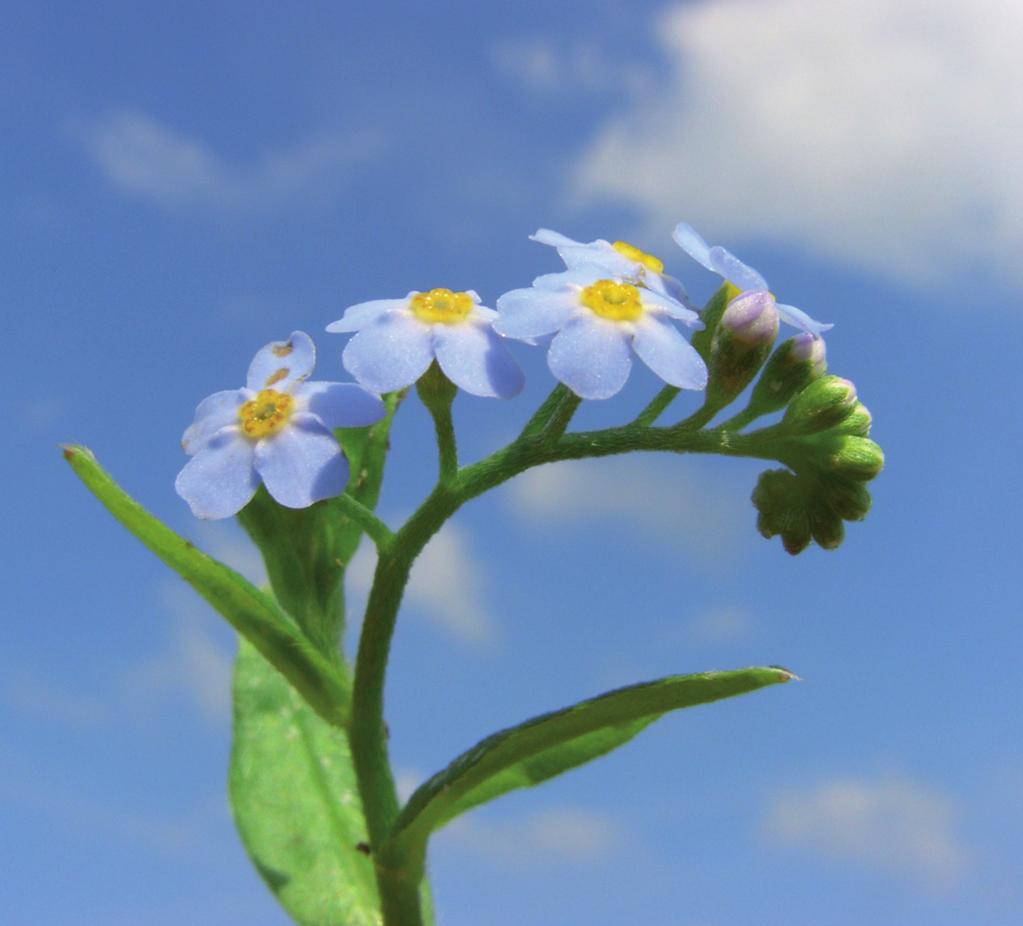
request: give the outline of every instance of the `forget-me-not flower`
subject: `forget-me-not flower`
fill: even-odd
[[[598,266],[605,269],[610,276],[619,277],[638,286],[644,286],[654,291],[670,297],[688,308],[695,309],[680,281],[664,272],[664,264],[660,259],[625,241],[609,242],[601,238],[588,243],[578,242],[550,229],[541,228],[529,239],[555,248],[569,270],[584,265]]]
[[[385,417],[385,407],[378,397],[353,383],[306,382],[315,365],[315,347],[307,334],[296,330],[288,341],[269,343],[258,352],[249,367],[246,388],[216,392],[199,403],[193,424],[185,431],[181,446],[192,457],[179,474],[174,485],[196,516],[215,520],[237,514],[251,499],[262,482],[277,503],[290,508],[304,508],[321,499],[337,496],[346,489],[350,467],[331,429],[368,426]]]
[[[834,326],[830,324],[817,322],[804,312],[794,306],[777,303],[770,291],[767,281],[755,270],[744,263],[722,246],[710,246],[689,224],[679,222],[672,235],[676,243],[691,257],[703,266],[730,282],[744,292],[765,292],[774,303],[780,318],[792,326],[817,337]]]
[[[584,264],[567,271],[538,277],[532,288],[509,291],[498,299],[499,316],[493,324],[496,332],[526,341],[556,332],[546,357],[552,374],[583,399],[611,398],[625,385],[631,369],[633,351],[658,377],[679,388],[704,389],[707,381],[707,367],[699,354],[672,323],[673,318],[691,327],[700,327],[699,314],[665,295],[634,284],[609,273],[605,267]]]
[[[343,352],[343,365],[361,383],[379,393],[399,390],[417,381],[435,359],[448,379],[466,392],[483,397],[511,398],[523,389],[523,373],[491,326],[499,313],[480,304],[480,297],[473,291],[457,292],[440,288],[424,292],[413,292],[403,299],[377,300],[350,306],[341,319],[327,326],[327,331],[333,333],[356,333]]]

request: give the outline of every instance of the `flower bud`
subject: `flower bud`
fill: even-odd
[[[830,475],[821,475],[821,488],[828,505],[842,519],[852,521],[864,520],[872,504],[870,493],[863,483],[844,476]]]
[[[857,405],[855,386],[849,380],[830,375],[817,379],[804,388],[790,404],[782,423],[790,431],[796,433],[814,433],[836,426],[847,418]]]
[[[731,301],[727,306],[721,318],[719,334],[730,334],[733,339],[741,344],[751,347],[759,346],[765,343],[773,343],[778,333],[779,321],[774,298],[767,292],[754,291],[743,293]]]
[[[779,321],[774,299],[768,292],[745,292],[730,301],[722,315],[713,339],[710,354],[707,402],[722,409],[744,390],[764,363],[777,336]]]
[[[741,290],[729,282],[724,282],[712,296],[701,312],[701,317],[704,327],[694,333],[691,342],[693,346],[706,362],[710,357],[712,341],[724,312],[729,303],[735,298],[741,294]]]
[[[825,359],[826,350],[824,339],[804,333],[785,341],[776,349],[767,362],[750,398],[749,410],[759,416],[775,411],[787,405],[792,398],[825,373],[827,367]]]
[[[810,524],[812,536],[819,546],[826,550],[834,550],[840,546],[844,538],[844,528],[841,517],[826,506],[819,505],[811,511]]]
[[[872,417],[868,409],[861,403],[857,402],[852,411],[835,429],[840,433],[864,437],[869,435],[872,422]]]
[[[762,473],[752,494],[751,500],[758,511],[757,528],[760,534],[767,539],[780,534],[785,550],[792,555],[797,555],[809,544],[812,537],[809,514],[807,510],[807,482],[787,470],[770,470]]]
[[[823,462],[824,469],[833,473],[863,482],[871,480],[879,474],[884,464],[884,455],[880,446],[868,438],[850,435],[840,435],[827,445],[828,452]]]

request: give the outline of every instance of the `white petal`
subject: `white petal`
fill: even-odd
[[[533,287],[542,289],[561,290],[572,288],[586,287],[609,276],[607,269],[591,263],[587,263],[558,273],[546,274],[537,277],[533,282]]]
[[[811,318],[808,314],[794,306],[776,303],[776,308],[780,317],[789,324],[815,336],[817,336],[834,327],[831,323],[821,323]]]
[[[437,325],[434,329],[434,345],[437,361],[447,377],[463,390],[476,396],[510,398],[519,393],[524,383],[523,373],[500,338],[488,325],[465,322],[455,325]]]
[[[186,453],[192,455],[201,449],[205,443],[221,428],[237,423],[238,408],[245,402],[254,397],[254,393],[247,389],[221,391],[208,396],[197,406],[193,422],[184,432],[181,443]]]
[[[480,305],[476,305],[470,312],[466,319],[473,320],[480,320],[490,324],[498,317],[499,313],[493,309]]]
[[[253,467],[254,453],[253,445],[242,433],[239,427],[233,425],[221,429],[195,454],[177,476],[175,483],[176,491],[189,505],[194,515],[201,518],[218,519],[229,517],[241,510],[251,499],[259,485],[259,478]]]
[[[343,351],[343,363],[346,369],[363,385],[378,393],[392,392],[410,385],[420,378],[432,361],[431,328],[407,313],[387,313],[355,335]]]
[[[689,224],[680,222],[673,231],[672,236],[673,240],[691,257],[707,269],[717,272],[711,264],[710,255],[710,248],[706,241]]]
[[[546,228],[539,228],[535,234],[529,236],[530,240],[546,245],[557,248],[565,246],[580,246],[582,243],[569,238],[562,234]]]
[[[329,428],[363,427],[374,424],[385,416],[386,409],[383,403],[377,396],[360,386],[351,383],[317,382],[302,383],[293,394],[302,404],[303,409],[318,418]]]
[[[698,312],[679,303],[671,297],[649,290],[641,290],[641,301],[644,307],[650,310],[655,315],[665,314],[681,321],[691,327],[703,328]]]
[[[405,299],[375,300],[357,304],[346,309],[342,318],[328,325],[326,331],[332,333],[348,333],[357,331],[373,322],[384,313],[405,307],[409,301]]]
[[[769,288],[765,279],[755,270],[740,260],[733,254],[721,246],[715,246],[710,249],[710,257],[711,269],[743,291],[767,290]]]
[[[319,500],[340,495],[348,484],[349,466],[336,440],[327,428],[314,415],[294,414],[287,426],[276,434],[256,442],[254,465],[269,493],[279,504],[291,508],[305,508]]]
[[[530,288],[510,291],[499,298],[497,304],[500,314],[493,324],[494,330],[500,334],[518,339],[530,339],[558,331],[580,307],[578,292],[574,290],[558,291]]]
[[[697,313],[698,309],[693,303],[683,285],[677,278],[667,274],[660,274],[647,270],[645,274],[645,285],[652,291],[670,298]]]
[[[305,379],[312,373],[315,363],[315,347],[310,337],[305,332],[297,331],[285,342],[272,342],[264,346],[255,356],[249,367],[247,379],[247,388],[254,390],[272,388],[278,391],[287,391],[295,384]]]
[[[590,313],[572,318],[552,341],[548,354],[548,364],[554,376],[584,399],[601,399],[611,397],[621,389],[627,380],[631,369],[631,357],[628,345],[629,335],[628,329],[614,322],[602,320]]]
[[[698,390],[706,388],[708,370],[701,356],[671,323],[648,315],[636,323],[632,346],[636,353],[652,371],[669,384],[677,387]]]

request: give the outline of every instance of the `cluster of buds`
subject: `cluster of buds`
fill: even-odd
[[[870,495],[864,484],[881,472],[884,460],[881,448],[868,437],[872,419],[850,380],[827,374],[824,339],[806,331],[775,346],[779,328],[779,308],[768,291],[745,291],[725,285],[703,314],[708,328],[694,336],[694,344],[708,360],[707,410],[710,415],[728,406],[753,383],[746,408],[724,426],[737,430],[765,415],[784,410],[781,421],[759,433],[771,445],[771,456],[790,468],[763,472],[751,499],[759,512],[758,529],[767,539],[780,534],[786,551],[797,555],[813,540],[826,550],[838,547],[844,538],[844,521],[863,520],[871,505]]]
[[[865,484],[878,475],[884,464],[883,451],[869,436],[872,415],[858,399],[853,383],[836,376],[822,376],[812,382],[794,397],[778,427],[781,444],[788,443],[792,450],[778,455],[792,470],[772,470],[762,474],[752,497],[759,514],[757,527],[765,538],[780,535],[787,551],[796,555],[814,539],[823,549],[833,549],[841,544],[844,534],[843,521],[861,521],[870,509],[871,499]]]

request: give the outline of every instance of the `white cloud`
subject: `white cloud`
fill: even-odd
[[[414,609],[437,626],[464,644],[480,649],[492,649],[498,638],[498,625],[486,602],[487,575],[473,545],[460,526],[448,523],[428,544],[414,564],[405,596],[406,606]],[[371,585],[375,560],[372,545],[364,542],[351,563],[347,573],[349,588],[360,600],[352,603],[359,611]]]
[[[439,837],[453,846],[467,850],[498,865],[537,866],[556,864],[565,865],[587,865],[601,862],[612,856],[626,839],[618,825],[605,814],[573,807],[555,807],[521,819],[502,823],[483,822],[478,815],[460,818],[441,831]]]
[[[684,218],[725,244],[750,236],[795,243],[828,257],[894,276],[935,283],[965,267],[994,268],[1022,280],[1023,213],[1023,94],[1019,94],[1019,49],[1023,44],[1023,4],[1012,0],[830,0],[713,0],[673,6],[656,23],[656,34],[671,68],[666,83],[636,97],[629,110],[612,115],[587,147],[577,165],[578,194],[585,200],[612,198],[635,205],[662,233]]]
[[[321,201],[338,193],[348,181],[353,167],[368,161],[380,149],[376,139],[364,133],[324,135],[303,140],[286,149],[263,155],[252,164],[238,165],[227,162],[200,139],[187,136],[144,113],[128,109],[109,112],[99,117],[75,122],[71,130],[111,184],[121,192],[169,208],[184,207],[227,210],[258,210],[298,200]]]
[[[546,525],[556,522],[568,524],[611,521],[619,525],[626,524],[655,542],[668,544],[687,553],[706,566],[715,565],[737,553],[739,541],[751,532],[746,498],[693,476],[679,460],[667,462],[639,456],[564,462],[532,469],[510,483],[508,497],[516,514]]]
[[[921,783],[897,776],[873,780],[843,778],[823,782],[804,791],[788,791],[777,796],[768,809],[764,831],[770,841],[897,874],[930,888],[945,889],[960,882],[970,866],[970,855],[956,832],[957,809],[951,799]]]
[[[165,607],[174,617],[173,636],[165,650],[126,669],[122,677],[128,704],[151,703],[182,696],[189,700],[201,717],[214,724],[223,724],[230,718],[232,653],[215,639],[208,625],[219,618],[187,587],[181,584],[168,584],[162,587],[162,596]]]

